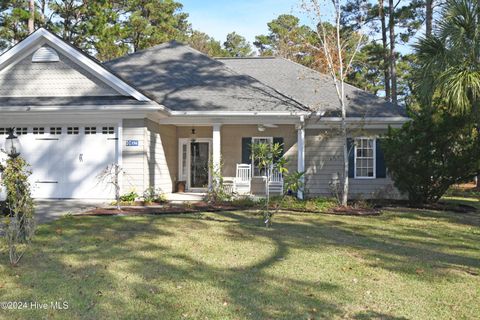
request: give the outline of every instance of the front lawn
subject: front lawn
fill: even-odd
[[[0,257],[0,301],[21,301],[47,303],[54,301],[68,301],[68,310],[36,309],[0,311],[0,318],[134,319],[309,319],[332,318],[367,319],[475,319],[480,313],[480,216],[476,213],[462,214],[409,209],[395,209],[378,216],[354,217],[299,213],[283,213],[275,216],[273,229],[264,229],[259,217],[250,212],[228,212],[178,215],[113,217],[67,217],[48,225],[40,226],[33,245],[17,268],[10,268],[4,246]]]

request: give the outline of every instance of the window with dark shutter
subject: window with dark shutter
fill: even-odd
[[[386,166],[383,151],[381,147],[382,139],[376,139],[376,147],[375,145],[376,151],[376,178],[386,178]]]
[[[351,138],[347,138],[348,161],[348,177],[350,178],[354,178],[355,176],[355,155],[354,140]]]
[[[250,137],[243,137],[242,140],[242,163],[245,164],[251,164],[251,148],[252,138]]]

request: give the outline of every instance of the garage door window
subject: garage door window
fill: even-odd
[[[79,133],[79,127],[68,127],[67,130],[67,134],[70,135],[78,135]]]
[[[113,127],[103,127],[102,130],[102,134],[114,134],[115,132],[115,128]]]
[[[50,127],[50,134],[53,135],[61,135],[62,133],[62,128],[60,127]]]
[[[85,134],[87,135],[92,134],[96,134],[96,127],[85,127]]]
[[[34,135],[38,135],[45,134],[45,128],[43,127],[34,127],[33,129],[33,133]]]
[[[28,128],[24,127],[20,128],[16,128],[16,135],[26,135],[28,132]]]

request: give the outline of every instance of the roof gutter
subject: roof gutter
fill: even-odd
[[[169,111],[170,115],[175,116],[203,116],[207,117],[214,116],[280,116],[293,117],[304,116],[310,114],[309,112],[301,111],[234,111],[230,112],[226,111]]]
[[[80,106],[80,109],[78,105],[76,106],[0,106],[0,113],[9,112],[15,113],[36,112],[73,112],[80,113],[84,111],[88,112],[95,111],[111,111],[134,112],[152,112],[165,111],[165,108],[160,105],[151,104],[147,105],[138,105],[134,106],[130,105],[97,106],[85,105]]]
[[[347,122],[352,122],[356,123],[363,122],[407,122],[411,120],[411,118],[407,117],[401,117],[395,116],[397,117],[347,117]],[[341,122],[343,118],[339,117],[323,117],[319,119],[320,121],[329,122]]]

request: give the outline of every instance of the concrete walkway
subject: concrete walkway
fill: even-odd
[[[197,202],[202,201],[204,196],[205,196],[205,193],[184,192],[182,193],[170,193],[166,194],[166,197],[169,202],[177,204],[179,203],[190,202]]]
[[[90,201],[86,200],[35,200],[35,212],[36,220],[38,224],[47,223],[57,219],[64,215],[81,213],[81,212],[100,207],[107,205],[107,202],[103,201],[94,200]]]

